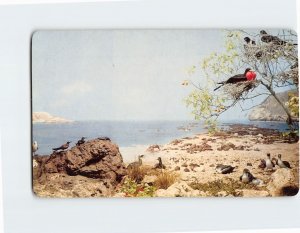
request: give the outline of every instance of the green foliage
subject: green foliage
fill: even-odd
[[[258,187],[253,184],[246,184],[235,180],[230,178],[227,179],[220,179],[213,181],[205,183],[201,183],[197,181],[195,181],[189,184],[193,189],[199,190],[205,192],[209,194],[209,196],[219,196],[219,192],[225,192],[227,196],[228,195],[237,196],[241,196],[241,193],[236,190],[248,189],[252,189],[261,190],[265,188]]]
[[[293,93],[289,93],[289,100],[286,104],[287,106],[290,110],[293,117],[299,117],[299,96],[297,96],[297,95]]]
[[[193,66],[187,71],[190,76],[201,73],[198,86],[191,81],[186,80],[181,84],[184,86],[191,86],[195,87],[184,100],[187,107],[191,109],[192,114],[196,120],[203,120],[211,132],[217,131],[217,120],[220,115],[235,105],[239,102],[251,101],[255,98],[261,95],[275,95],[274,87],[279,88],[289,85],[298,87],[298,68],[293,70],[289,64],[294,65],[298,63],[297,56],[297,48],[292,43],[288,43],[281,45],[270,43],[264,43],[257,39],[261,37],[252,36],[245,32],[239,31],[228,31],[225,35],[224,49],[218,53],[213,52],[201,61],[199,66]],[[225,85],[216,92],[211,91],[216,87],[218,82],[223,81],[235,74],[239,73],[247,67],[254,69],[257,75],[257,80],[246,85]],[[296,96],[292,96],[287,104],[288,108],[283,108],[288,116],[299,117],[299,98]],[[295,40],[295,35],[290,31],[280,32],[283,39],[291,41]],[[249,36],[256,41],[256,45],[246,45],[242,37]],[[263,87],[257,89],[258,85]],[[199,69],[197,73],[195,69]],[[253,92],[254,88],[257,91]]]
[[[211,75],[213,75],[217,77],[219,77],[225,74],[230,74],[235,72],[236,70],[236,65],[239,61],[239,56],[238,49],[237,45],[240,39],[240,33],[238,32],[231,32],[227,34],[225,41],[225,51],[220,53],[212,52],[208,57],[203,59],[201,63],[201,67],[202,69],[205,73],[208,79],[211,79]]]
[[[156,188],[147,184],[139,184],[137,183],[133,180],[129,178],[126,178],[120,190],[123,193],[125,193],[125,196],[128,197],[153,197],[154,193],[156,190]]]

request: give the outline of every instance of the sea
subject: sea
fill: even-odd
[[[202,123],[191,121],[76,121],[78,122],[56,124],[35,123],[33,124],[32,131],[33,141],[37,141],[39,149],[38,148],[37,154],[42,155],[48,155],[52,153],[52,148],[57,147],[71,140],[71,148],[82,137],[86,137],[86,140],[104,136],[108,137],[119,146],[122,155],[125,162],[133,160],[137,157],[137,155],[144,152],[149,145],[156,144],[165,144],[175,139],[192,136],[201,133],[208,131],[207,130]],[[270,128],[282,131],[288,130],[285,122],[261,122],[239,121],[229,121],[227,122],[220,122],[218,127],[225,128],[232,124],[250,124],[257,127]]]

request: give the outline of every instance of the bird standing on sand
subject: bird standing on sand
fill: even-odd
[[[258,166],[259,168],[264,169],[266,168],[266,162],[263,158],[262,160],[261,158],[260,163]]]
[[[131,169],[140,167],[142,164],[142,157],[143,159],[144,155],[139,155],[138,157],[138,161],[130,163],[127,167],[127,169]]]
[[[254,72],[249,68],[247,68],[243,74],[238,74],[231,77],[225,81],[217,83],[218,84],[222,84],[213,90],[215,91],[217,90],[226,84],[235,84],[241,82],[249,81],[255,79],[256,76]],[[254,75],[249,75],[252,74]]]
[[[266,169],[269,170],[273,170],[273,169],[275,165],[271,160],[270,155],[270,153],[267,153],[266,165]]]
[[[51,149],[54,151],[63,150],[61,151],[68,149],[69,145],[71,142],[68,141],[68,142],[59,147]]]
[[[282,161],[281,158],[281,154],[278,154],[278,156],[277,165],[281,168],[291,168],[290,163],[287,161]]]
[[[154,168],[157,169],[166,169],[166,167],[162,162],[161,156],[160,158],[159,156],[157,160],[160,161],[156,164],[155,164]]]
[[[257,178],[252,175],[248,169],[244,169],[243,172],[242,176],[240,176],[240,181],[244,183],[251,183],[255,185],[262,185],[265,183],[262,180]]]
[[[262,42],[269,43],[273,43],[275,45],[283,45],[287,44],[287,42],[283,40],[282,40],[276,36],[269,35],[265,30],[261,30],[260,32],[261,40]]]
[[[32,145],[32,150],[34,156],[36,154],[34,153],[38,150],[38,146],[37,141],[34,141]]]
[[[229,165],[225,165],[219,164],[217,165],[215,170],[219,173],[222,174],[226,174],[231,173],[234,169],[235,168]]]
[[[78,141],[76,144],[76,146],[78,146],[85,143],[85,141],[86,137],[83,137],[79,140]]]
[[[248,169],[244,169],[243,172],[242,176],[240,176],[240,181],[242,181],[244,183],[251,183],[255,178],[250,172]]]

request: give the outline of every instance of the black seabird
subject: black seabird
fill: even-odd
[[[161,156],[160,158],[159,156],[157,160],[160,161],[156,164],[155,164],[154,168],[157,169],[166,169],[166,167],[162,162]]]
[[[99,140],[111,141],[112,140],[108,137],[98,137]]]
[[[281,154],[278,154],[278,156],[277,165],[281,168],[291,168],[290,163],[287,161],[282,161],[281,158]]]
[[[222,84],[213,90],[215,91],[217,90],[221,87],[226,84],[235,84],[235,83],[247,81],[247,77],[246,76],[247,72],[251,71],[250,67],[249,69],[248,67],[243,74],[238,74],[231,77],[227,80],[222,82],[216,83],[218,84]]]
[[[266,169],[269,170],[273,170],[273,169],[275,165],[271,160],[270,155],[270,153],[267,153],[266,165]]]
[[[68,141],[68,142],[59,147],[51,149],[54,151],[63,150],[64,150],[68,149],[69,145],[71,142]]]
[[[282,40],[276,36],[269,35],[265,30],[261,30],[260,33],[261,37],[261,41],[267,43],[272,43],[276,45],[283,45],[287,44],[287,42],[283,40]]]
[[[76,144],[76,146],[78,146],[85,143],[85,141],[86,137],[83,137],[79,140],[78,141]]]
[[[244,40],[245,41],[247,45],[256,45],[256,42],[255,41],[250,39],[249,37],[245,37]]]
[[[217,165],[215,170],[219,173],[222,174],[226,174],[231,173],[234,169],[235,168],[229,165],[224,165],[220,164],[218,165]]]

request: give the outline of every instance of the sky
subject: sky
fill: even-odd
[[[32,39],[32,100],[33,112],[45,111],[53,115],[73,120],[192,120],[191,110],[185,106],[184,100],[192,89],[181,85],[184,80],[191,78],[188,73],[188,69],[194,65],[199,65],[202,59],[214,51],[219,52],[224,46],[224,38],[225,32],[221,30],[80,30],[76,31],[64,30],[59,31],[51,30],[35,32]],[[247,114],[238,109],[234,109],[225,114],[226,119],[245,118]]]

